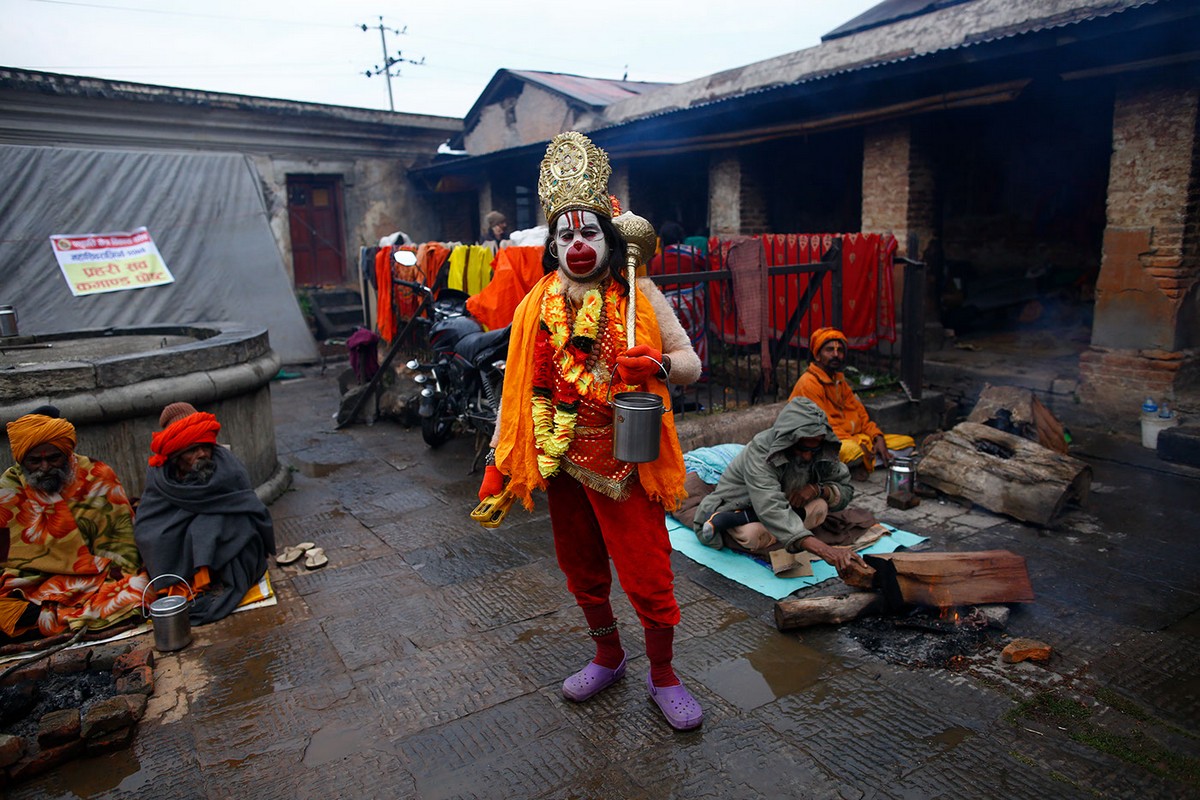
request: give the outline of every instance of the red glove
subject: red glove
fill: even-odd
[[[495,465],[489,465],[485,467],[485,471],[478,497],[481,502],[490,496],[498,494],[504,490],[505,477]]]
[[[635,385],[642,384],[661,371],[663,357],[660,351],[646,345],[637,345],[628,350],[616,359],[618,378],[626,384]]]

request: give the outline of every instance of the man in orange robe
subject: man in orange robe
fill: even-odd
[[[650,667],[646,689],[673,728],[687,730],[702,724],[703,710],[673,670],[673,634],[681,616],[674,594],[665,509],[674,509],[683,495],[685,471],[672,417],[666,414],[659,435],[659,455],[654,461],[637,464],[618,460],[613,453],[613,413],[608,394],[640,389],[668,399],[667,381],[683,385],[699,378],[700,362],[662,293],[645,277],[630,287],[624,274],[626,243],[611,219],[614,211],[606,188],[610,169],[607,155],[580,133],[568,132],[552,139],[542,164],[539,193],[549,227],[544,264],[548,274],[532,288],[514,313],[500,416],[480,495],[481,500],[507,489],[530,509],[533,490],[546,491],[558,563],[585,618],[597,652],[592,661],[563,682],[563,697],[582,703],[624,676],[627,662],[611,603],[612,565],[642,624]],[[628,348],[626,331],[628,304],[634,302],[635,346]]]
[[[869,474],[879,462],[886,466],[890,461],[890,452],[914,447],[914,440],[909,436],[885,434],[870,418],[864,406],[846,380],[843,371],[848,350],[846,335],[834,328],[819,328],[810,337],[811,362],[794,386],[789,398],[807,397],[817,404],[825,413],[841,444],[839,459],[849,465],[860,464]]]

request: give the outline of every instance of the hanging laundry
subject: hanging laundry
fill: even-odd
[[[491,281],[478,293],[468,299],[466,305],[471,315],[488,329],[496,329],[510,324],[517,306],[528,292],[544,275],[542,260],[543,246],[510,246],[500,250],[492,266],[493,270]]]

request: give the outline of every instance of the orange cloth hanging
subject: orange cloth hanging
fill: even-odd
[[[383,340],[390,343],[396,332],[396,325],[392,302],[393,289],[391,264],[392,264],[392,250],[391,246],[379,247],[375,260],[375,270],[377,294],[377,318],[376,325],[378,332]]]
[[[478,293],[467,300],[466,306],[471,315],[488,329],[501,328],[511,323],[517,306],[529,291],[544,275],[542,263],[543,246],[511,246],[498,251],[494,264],[491,282]]]

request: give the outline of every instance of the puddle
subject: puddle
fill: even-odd
[[[342,759],[347,756],[370,748],[371,744],[360,729],[344,725],[332,725],[321,729],[313,734],[305,750],[303,761],[305,767],[311,768]]]
[[[927,738],[926,742],[933,748],[937,749],[941,752],[948,752],[975,734],[973,730],[959,726],[955,726],[946,729],[940,733]]]
[[[85,799],[108,793],[115,789],[140,795],[151,777],[141,771],[140,763],[131,747],[98,757],[77,759],[57,767],[53,774],[53,778],[61,788],[72,796]]]
[[[515,643],[528,643],[538,637],[553,633],[552,632],[542,628],[532,628],[519,634],[515,639]]]
[[[309,477],[319,478],[327,476],[351,462],[339,463],[320,463],[304,461],[293,457],[294,464],[301,473]]]
[[[751,710],[783,697],[802,692],[816,684],[831,661],[829,656],[792,640],[788,639],[767,642],[757,650],[729,661],[723,662],[701,675],[702,683],[742,710]]]

